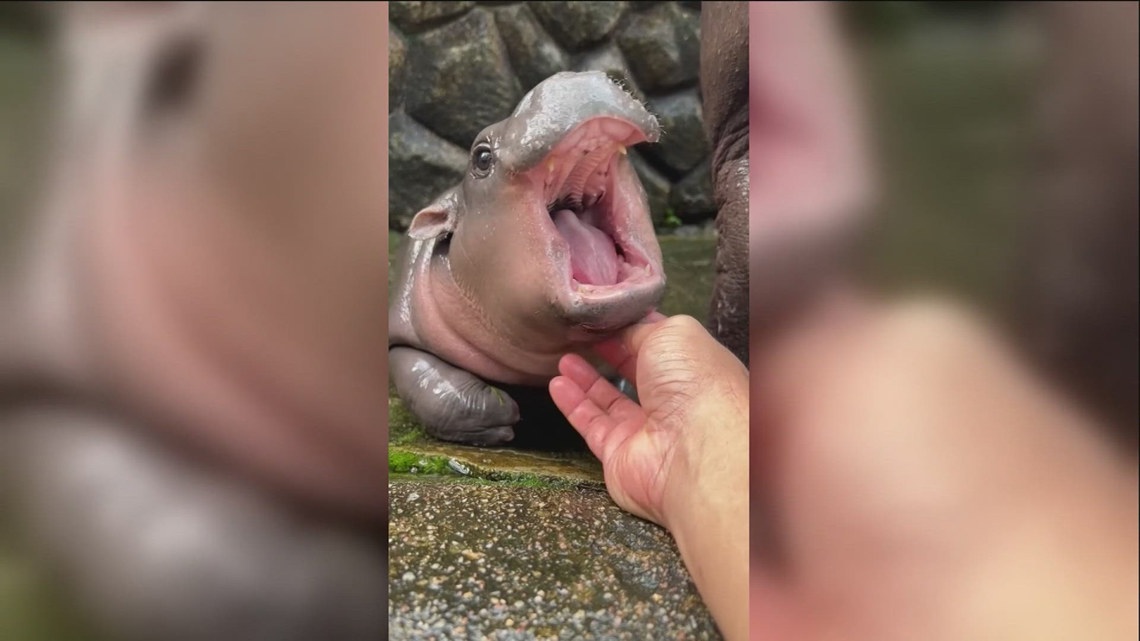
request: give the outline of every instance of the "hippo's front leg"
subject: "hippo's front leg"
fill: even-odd
[[[390,373],[399,394],[411,411],[422,423],[428,433],[439,439],[475,445],[496,445],[508,442],[514,438],[513,426],[519,421],[520,414],[516,402],[504,392],[466,371],[455,367],[432,355],[410,347],[392,347],[389,352]]]

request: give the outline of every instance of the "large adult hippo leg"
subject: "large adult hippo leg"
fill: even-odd
[[[1017,306],[1013,329],[1022,336],[1028,353],[1057,383],[1102,420],[1123,450],[1135,456],[1140,438],[1140,379],[1140,286],[1137,269],[1140,248],[1138,172],[1138,12],[1137,3],[1045,3],[1038,8],[1049,43],[1039,110],[1042,144],[1035,159],[1038,172],[1021,250],[1020,278],[1015,287]]]
[[[457,368],[426,352],[409,347],[393,347],[389,353],[390,375],[401,397],[414,415],[418,417],[428,433],[439,439],[477,445],[498,445],[514,439],[513,427],[520,419],[519,409],[515,401],[502,390],[489,384],[467,371]]]
[[[715,223],[718,234],[715,264],[716,271],[708,323],[711,333],[747,365],[749,348],[749,181],[748,28],[749,16],[746,2],[704,3],[701,18],[701,83],[705,124],[713,148],[711,161],[714,195],[718,210]]]

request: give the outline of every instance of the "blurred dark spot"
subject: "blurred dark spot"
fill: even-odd
[[[191,102],[200,74],[202,59],[202,48],[199,40],[189,36],[182,36],[165,45],[156,60],[145,95],[145,104],[146,114],[153,118],[160,118],[185,109]]]

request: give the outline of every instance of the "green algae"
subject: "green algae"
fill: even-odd
[[[389,473],[396,473],[417,474],[415,473],[442,475],[453,473],[448,464],[448,459],[441,457],[425,456],[415,452],[389,448]]]
[[[507,469],[475,463],[468,459],[444,455],[433,455],[413,450],[389,446],[389,470],[390,478],[414,479],[424,477],[433,477],[438,480],[504,485],[523,488],[567,490],[571,489],[604,490],[604,482],[598,479],[568,477],[554,473],[540,473]]]

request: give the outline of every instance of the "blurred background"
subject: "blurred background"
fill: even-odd
[[[1135,3],[1101,2],[868,2],[837,5],[854,49],[862,94],[870,109],[872,144],[881,183],[868,255],[874,279],[887,291],[935,290],[958,296],[1003,324],[1009,338],[1059,389],[1090,411],[1115,441],[1134,455],[1138,436],[1138,340],[1137,221],[1137,35]]]
[[[11,247],[27,216],[37,177],[41,174],[50,104],[51,62],[49,58],[49,23],[43,6],[32,2],[0,2],[0,269],[10,264]]]
[[[50,114],[53,64],[50,49],[50,24],[44,7],[34,2],[0,2],[0,282],[6,278],[13,263],[15,250],[31,213],[38,179],[42,176]],[[0,639],[44,641],[90,638],[44,568],[14,551],[14,526],[0,510]]]
[[[845,3],[842,15],[858,56],[864,97],[870,104],[876,159],[881,164],[882,198],[873,215],[880,217],[871,251],[875,274],[883,286],[895,289],[943,288],[996,311],[1006,299],[1015,261],[1018,222],[1027,212],[1026,192],[1030,171],[1035,101],[1042,58],[1042,36],[1020,3],[990,2],[885,2]]]
[[[33,344],[17,321],[20,342],[9,342],[9,319],[24,316],[9,308],[8,281],[14,277],[22,280],[28,270],[15,271],[17,264],[27,268],[16,252],[26,252],[36,217],[44,212],[45,183],[49,177],[58,178],[58,168],[48,164],[61,156],[51,145],[60,139],[57,117],[62,111],[77,111],[75,103],[63,104],[55,100],[61,88],[62,54],[78,50],[81,62],[93,64],[75,75],[101,90],[110,79],[110,91],[98,93],[90,105],[100,112],[84,132],[117,132],[108,113],[122,114],[138,103],[165,108],[183,98],[178,89],[186,86],[187,67],[195,77],[199,29],[207,30],[211,61],[221,60],[209,77],[219,99],[211,103],[228,117],[227,141],[238,141],[221,152],[218,165],[233,162],[239,168],[221,169],[219,173],[250,182],[250,173],[258,173],[269,186],[260,205],[247,207],[243,212],[264,212],[265,202],[290,189],[303,193],[308,210],[297,204],[292,211],[319,212],[319,233],[306,235],[276,221],[287,221],[289,206],[272,208],[277,217],[261,216],[261,235],[251,234],[256,244],[269,237],[281,262],[269,271],[269,287],[237,293],[225,311],[232,317],[241,315],[238,307],[275,297],[273,320],[256,328],[261,337],[295,321],[311,328],[295,340],[276,340],[272,353],[279,355],[289,344],[307,350],[319,344],[340,340],[360,329],[352,352],[332,368],[338,373],[312,384],[311,372],[321,368],[308,358],[311,369],[299,385],[309,392],[323,384],[337,388],[318,395],[339,415],[352,403],[333,398],[347,387],[365,391],[357,394],[359,413],[347,420],[362,437],[362,446],[351,448],[354,454],[373,452],[382,457],[384,403],[380,393],[386,373],[383,344],[383,251],[378,244],[386,211],[383,153],[385,98],[383,21],[388,13],[383,6],[344,3],[327,9],[316,4],[282,4],[263,8],[257,3],[234,3],[210,6],[200,13],[183,12],[183,3],[103,3],[97,6],[74,2],[73,28],[76,20],[91,20],[82,28],[68,32],[78,40],[62,43],[55,38],[57,25],[51,20],[60,3],[0,3],[0,335],[0,426],[26,427],[20,407],[36,406],[38,389],[19,365],[20,352],[17,348],[15,370],[9,349],[14,344]],[[286,493],[272,494],[261,504],[269,510],[238,508],[242,485],[250,486],[241,473],[220,464],[221,472],[189,453],[179,460],[197,465],[207,479],[196,491],[178,482],[170,486],[145,480],[147,468],[114,458],[114,448],[53,446],[29,449],[23,441],[0,437],[0,554],[0,637],[3,641],[92,639],[91,626],[79,616],[75,602],[82,599],[87,610],[102,610],[91,618],[115,619],[118,628],[143,629],[207,626],[241,625],[244,632],[267,622],[305,636],[295,617],[311,621],[328,613],[314,611],[326,607],[359,613],[322,626],[320,638],[343,638],[344,629],[355,624],[367,629],[383,623],[378,604],[383,600],[384,569],[382,540],[357,531],[383,527],[385,516],[382,464],[358,466],[366,475],[364,501],[373,513],[369,526],[346,525],[318,510],[293,510],[294,502]],[[73,478],[67,473],[85,469],[81,463],[51,465],[54,455],[84,451],[122,481],[105,485],[86,477],[76,485],[75,502],[62,501],[60,513],[76,516],[71,524],[42,518],[52,501],[65,495],[43,490],[55,478]],[[128,345],[115,345],[119,356],[136,348],[158,369],[174,373],[175,387],[188,385],[185,362],[148,348],[132,337]],[[355,330],[343,330],[327,317],[309,323],[310,315],[343,308],[334,304],[321,304],[317,299],[326,294],[339,295],[339,285],[352,282],[362,290],[340,298],[354,311],[340,314]],[[151,509],[135,510],[126,518],[106,517],[109,512],[123,516],[123,492],[154,492],[162,488],[173,491]],[[219,264],[217,253],[240,262],[240,249],[209,254],[218,244],[203,247],[184,235],[181,249],[204,251],[190,266],[198,275]],[[166,161],[168,170],[188,155],[165,144],[176,136],[156,135],[147,140],[162,140],[151,145],[150,168]],[[107,136],[92,136],[98,144],[79,144],[70,148],[84,150],[72,155],[86,169],[102,170],[97,153],[106,151]],[[170,406],[182,399],[217,417],[226,403],[212,403],[208,393],[180,392]],[[139,541],[156,532],[169,543],[197,545],[197,550],[162,547],[163,552],[149,557],[136,552],[149,546]],[[191,576],[209,565],[203,561],[211,558],[220,564],[204,571],[215,579],[197,598],[186,592],[196,584]],[[321,239],[353,225],[360,225],[333,242],[337,257],[307,260],[320,251]],[[340,256],[363,257],[344,270],[352,276],[331,278],[321,275],[320,269],[337,263]],[[133,186],[166,182],[168,187],[183,187],[187,173],[171,169],[165,179],[133,178]],[[168,197],[155,207],[122,205],[112,213],[152,213],[168,203],[185,204],[186,199]],[[84,581],[82,567],[106,563],[114,569],[92,573],[107,580],[95,587]],[[234,292],[240,267],[230,266],[216,291]],[[140,638],[220,638],[186,629],[186,634],[143,633]],[[249,599],[234,596],[229,590],[244,590],[247,582],[232,577],[249,576],[260,582]],[[304,592],[321,593],[300,606],[283,608],[282,594],[297,598]],[[95,213],[97,196],[66,211],[90,218]],[[147,525],[168,508],[176,514],[168,530]],[[240,551],[227,536],[241,532],[257,544]],[[229,523],[228,534],[210,529],[210,510],[217,508],[224,512],[214,525]],[[276,243],[294,232],[303,250],[291,252]],[[30,476],[22,474],[23,465],[6,465],[16,459],[45,474],[23,485]],[[311,426],[336,431],[336,419],[304,420]],[[107,607],[107,600],[139,603],[151,601],[143,607]],[[352,596],[369,599],[374,608],[356,608]],[[227,425],[228,434],[239,434],[245,425],[239,420]],[[304,288],[308,277],[323,284],[317,292]],[[179,444],[159,450],[175,454],[166,460],[180,459]],[[306,531],[323,542],[312,545],[298,537]],[[288,516],[288,528],[272,522],[275,509],[278,516]],[[155,82],[132,82],[153,69]],[[147,233],[135,237],[135,247],[147,247]],[[294,171],[301,175],[288,182],[281,179],[281,172]],[[236,526],[236,521],[262,521],[257,527]],[[93,280],[66,275],[69,284],[80,281],[87,285]],[[263,563],[261,571],[242,569],[250,563]],[[241,82],[241,74],[256,75],[257,82]],[[156,89],[143,96],[132,93],[139,87]],[[352,385],[340,385],[330,380],[341,375]],[[184,302],[191,296],[181,287],[176,295]],[[136,314],[117,325],[122,327],[144,315]],[[122,543],[116,552],[100,542]],[[73,432],[83,438],[86,426],[81,425]],[[33,431],[13,428],[6,435]],[[271,447],[259,447],[254,460]],[[352,99],[345,99],[338,91],[352,92]],[[85,294],[106,290],[78,288]],[[188,16],[196,22],[188,25],[179,21]],[[206,603],[212,599],[221,600],[223,607]],[[72,406],[65,392],[62,407]],[[215,316],[210,322],[215,328],[222,322]],[[295,403],[299,394],[283,394]],[[209,211],[235,212],[222,206]],[[287,563],[269,557],[280,553]],[[190,564],[171,571],[171,564]],[[122,163],[141,167],[145,161]],[[50,570],[41,558],[52,559]],[[170,114],[157,108],[149,113]],[[134,436],[124,429],[125,441]],[[168,588],[174,597],[161,596]],[[356,305],[370,306],[363,313]],[[353,371],[358,365],[368,373]],[[146,435],[137,441],[151,442]],[[336,567],[321,575],[330,564]],[[60,45],[73,45],[69,52]],[[141,567],[151,572],[133,572]],[[339,199],[334,205],[325,198]],[[299,301],[295,306],[284,298]],[[271,103],[270,109],[256,112]],[[282,311],[281,305],[294,311]]]

